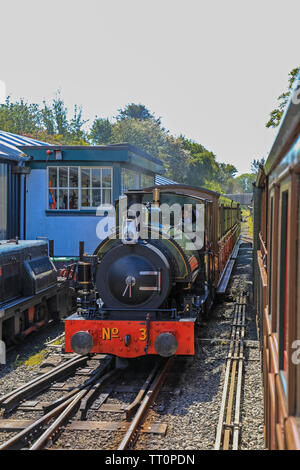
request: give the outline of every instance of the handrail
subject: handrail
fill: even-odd
[[[276,375],[275,379],[276,393],[277,391],[278,401],[278,407],[283,421],[288,418],[288,414],[287,409],[284,392],[282,386],[279,375]]]
[[[218,241],[219,244],[223,242],[225,240],[226,236],[227,238],[233,234],[239,227],[240,226],[239,223],[237,223],[229,229]]]
[[[262,249],[261,251],[263,251],[265,257],[266,255],[267,257],[267,252],[266,245],[262,237],[262,233],[260,231],[259,234],[259,238]]]
[[[260,231],[259,234],[260,246],[262,254],[262,259],[263,265],[266,270],[267,267],[267,258],[268,254],[267,250],[266,245],[263,239],[262,234]]]
[[[276,353],[276,351],[274,345],[273,335],[271,334],[268,338],[268,344],[270,353],[271,365],[271,371],[272,373],[277,374],[279,373],[278,360],[278,356]]]
[[[269,318],[268,310],[267,306],[264,310],[264,323],[266,331],[267,336],[270,336],[271,334],[271,326]]]
[[[262,255],[260,250],[258,250],[257,253],[257,258],[260,272],[261,278],[262,283],[264,288],[267,287],[268,283],[267,280],[268,282],[267,272],[265,267],[263,263]]]
[[[270,421],[269,420],[270,426],[270,449],[272,450],[276,448],[275,437],[274,433],[276,425],[275,419],[276,411],[276,400],[275,385],[274,376],[272,373],[268,373],[267,380],[269,391],[269,397],[270,413],[269,417]]]

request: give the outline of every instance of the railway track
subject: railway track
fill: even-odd
[[[27,449],[31,450],[50,449],[58,438],[67,430],[85,431],[89,430],[108,431],[119,431],[123,436],[115,445],[118,450],[124,450],[133,446],[140,432],[160,432],[161,426],[150,426],[143,430],[142,426],[151,405],[160,391],[173,360],[156,360],[134,399],[121,409],[113,405],[106,405],[105,401],[111,393],[118,390],[118,385],[113,384],[125,374],[124,370],[113,368],[113,358],[109,356],[102,356],[99,365],[92,370],[84,383],[76,385],[74,388],[50,403],[44,403],[37,400],[33,401],[25,401],[53,387],[59,388],[62,382],[57,382],[65,379],[73,373],[83,373],[89,369],[85,367],[89,356],[75,356],[68,361],[1,398],[0,405],[4,410],[4,418],[0,420],[0,432],[15,432],[17,433],[0,445],[0,450],[13,449]],[[126,418],[120,422],[113,419],[110,421],[87,419],[88,412],[94,408],[102,408],[107,411],[122,411]],[[35,419],[11,419],[11,413],[18,410],[39,412],[39,416]]]
[[[224,383],[219,418],[216,433],[215,450],[238,450],[241,427],[240,414],[242,385],[243,373],[244,351],[246,300],[245,295],[239,295],[234,307],[234,313],[228,354],[226,360],[226,365]]]

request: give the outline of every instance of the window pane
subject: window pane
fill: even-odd
[[[98,188],[102,187],[101,186],[101,178],[100,169],[92,169],[92,186]]]
[[[286,370],[287,364],[287,352],[288,350],[286,342],[287,338],[286,332],[287,322],[287,304],[286,300],[287,292],[287,266],[286,262],[288,233],[288,191],[284,191],[281,196],[281,229],[280,252],[280,264],[279,279],[280,283],[279,292],[279,366],[281,370]]]
[[[69,193],[69,209],[78,209],[78,190],[76,189],[71,189]]]
[[[102,187],[111,187],[111,169],[102,169]]]
[[[90,187],[90,169],[81,169],[81,186],[84,187]]]
[[[69,170],[70,183],[70,187],[78,187],[78,168],[76,167],[70,167]]]
[[[99,189],[95,190],[92,190],[92,206],[94,207],[98,207],[101,203],[101,190]]]
[[[68,190],[66,189],[62,189],[64,190],[59,190],[59,209],[68,209]]]
[[[81,192],[81,206],[85,207],[89,207],[90,205],[90,190],[88,189],[83,189]]]
[[[143,174],[142,173],[141,180],[141,187],[144,188],[149,187],[154,185],[154,177],[149,175]]]
[[[48,197],[49,201],[48,203],[49,205],[49,209],[57,209],[57,190],[55,189],[49,189],[49,193]]]
[[[111,189],[104,189],[103,192],[102,200],[102,204],[111,204]]]
[[[58,168],[59,174],[59,186],[62,187],[68,187],[68,168],[66,167],[60,167]]]
[[[124,192],[128,190],[129,189],[139,189],[139,173],[123,168],[122,171],[122,183],[121,181],[122,187],[122,192]]]
[[[55,167],[49,167],[49,187],[57,187],[57,168]]]

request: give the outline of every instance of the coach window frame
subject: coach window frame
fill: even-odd
[[[286,345],[288,326],[288,319],[287,310],[288,302],[286,285],[287,287],[288,265],[288,252],[289,220],[288,215],[289,207],[289,197],[290,181],[284,180],[280,185],[279,210],[280,223],[279,230],[279,244],[278,242],[279,253],[277,295],[278,315],[277,321],[278,343],[278,349],[279,369],[284,372],[287,377],[288,359],[285,364],[285,357],[284,352],[289,353],[286,349]],[[285,365],[287,369],[283,369]]]
[[[270,255],[269,258],[269,262],[273,268],[272,275],[269,279],[269,287],[271,294],[270,299],[271,297],[271,305],[269,305],[269,310],[271,317],[272,332],[278,333],[277,326],[277,318],[278,314],[277,309],[277,271],[276,267],[278,266],[278,250],[279,228],[279,190],[280,188],[278,184],[274,184],[270,191],[270,198],[273,198],[273,227],[272,236],[269,236],[268,241],[269,239],[268,253],[272,251],[272,260]],[[270,249],[271,237],[272,239],[272,250]]]
[[[288,356],[288,411],[289,415],[296,415],[297,412],[300,413],[300,399],[299,395],[300,387],[300,364],[295,364],[292,357],[295,350],[292,346],[295,340],[300,339],[300,329],[299,318],[300,310],[297,283],[299,284],[297,269],[299,270],[299,241],[300,203],[299,199],[300,189],[300,176],[292,170],[290,178],[291,182],[289,202],[289,222],[290,226],[289,247],[289,253],[288,292],[288,323],[287,328]],[[296,205],[293,201],[297,201]]]

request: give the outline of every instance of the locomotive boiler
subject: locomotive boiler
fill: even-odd
[[[65,321],[66,351],[74,351],[78,353],[107,353],[122,357],[131,358],[149,354],[156,354],[166,357],[173,355],[193,355],[195,327],[202,316],[208,313],[217,290],[220,278],[225,267],[224,262],[227,253],[227,261],[238,237],[240,223],[237,204],[224,198],[221,211],[224,215],[224,203],[230,204],[231,218],[225,230],[225,237],[219,237],[225,222],[223,220],[219,228],[219,195],[211,191],[180,185],[170,185],[166,187],[156,187],[138,191],[130,191],[126,194],[127,200],[126,209],[122,211],[117,203],[116,230],[100,243],[93,256],[87,256],[78,264],[77,311]]]

